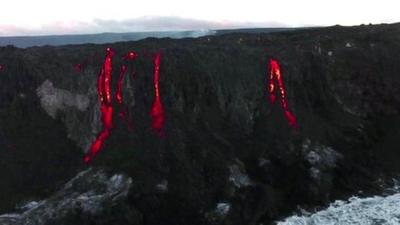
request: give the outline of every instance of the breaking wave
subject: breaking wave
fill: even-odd
[[[347,201],[336,201],[329,206],[328,208],[309,215],[293,216],[287,218],[277,223],[277,225],[354,225],[358,224],[367,225],[400,225],[400,193],[396,193],[388,196],[377,196],[365,198],[352,197]]]

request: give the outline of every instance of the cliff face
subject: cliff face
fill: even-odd
[[[181,40],[155,39],[106,45],[88,45],[19,49],[7,47],[0,48],[0,63],[5,65],[0,75],[0,152],[2,160],[1,187],[9,196],[4,199],[3,211],[18,201],[46,196],[84,166],[81,159],[102,128],[97,90],[97,80],[104,58],[106,46],[115,49],[113,88],[117,86],[118,75],[122,56],[132,50],[139,52],[139,57],[133,64],[137,76],[128,76],[124,83],[124,101],[129,110],[134,128],[131,132],[126,123],[116,114],[114,128],[102,151],[91,165],[125,173],[135,179],[124,204],[135,212],[138,224],[249,224],[268,223],[294,210],[296,206],[311,207],[363,191],[368,194],[376,192],[400,169],[396,160],[400,157],[397,140],[400,136],[400,24],[389,25],[309,29],[273,34],[251,34],[241,33]],[[272,57],[280,61],[290,111],[297,117],[298,129],[290,127],[278,99],[274,105],[270,103],[267,90],[268,62]],[[166,123],[161,137],[151,129],[151,108],[154,100],[153,73],[153,52],[162,52],[160,91],[166,115]],[[79,72],[73,66],[86,60],[85,69]]]

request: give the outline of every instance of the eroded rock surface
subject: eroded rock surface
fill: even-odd
[[[21,207],[20,212],[11,214],[0,215],[0,223],[6,225],[39,225],[59,223],[64,223],[61,221],[67,221],[73,217],[79,217],[82,215],[86,215],[86,217],[92,217],[101,216],[105,209],[117,204],[126,199],[133,180],[125,175],[121,174],[109,175],[100,170],[88,169],[80,173],[71,180],[60,190],[49,198],[40,201],[30,202]],[[79,219],[85,219],[83,216]]]

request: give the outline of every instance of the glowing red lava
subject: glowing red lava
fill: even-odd
[[[154,68],[155,66],[154,75],[154,82],[155,96],[155,100],[154,100],[151,112],[152,122],[152,127],[155,132],[160,136],[163,136],[163,130],[165,122],[165,113],[163,105],[161,100],[159,83],[160,79],[160,72],[161,54],[159,53],[155,55],[154,64]]]
[[[278,61],[274,59],[271,59],[270,62],[269,69],[270,67],[269,84],[268,89],[270,96],[270,100],[272,104],[274,104],[276,100],[275,89],[277,88],[275,87],[276,83],[277,83],[281,96],[281,104],[285,112],[285,115],[288,121],[290,126],[297,128],[298,126],[297,120],[294,114],[290,111],[289,106],[287,99],[286,91],[280,66]]]
[[[127,65],[122,65],[121,68],[120,77],[119,75],[117,90],[117,97],[116,95],[117,101],[120,104],[124,103],[123,102],[123,82],[125,78],[128,67]],[[123,59],[127,61],[129,60],[133,61],[138,58],[138,53],[132,51],[127,54],[126,55]]]
[[[125,60],[129,60],[133,61],[137,59],[139,55],[138,54],[138,53],[133,51],[131,52],[130,52],[127,54],[126,55],[124,58]],[[132,74],[131,72],[132,79],[135,79],[136,77],[136,70],[132,69]]]
[[[121,110],[119,114],[122,120],[126,121],[128,125],[129,130],[132,131],[133,129],[133,124],[130,118],[128,108],[124,105],[123,100],[123,82],[125,78],[128,67],[127,65],[122,65],[120,75],[118,81],[117,91],[116,98]],[[133,52],[129,52],[123,59],[126,61],[130,61],[129,60],[133,61],[138,58],[138,53],[131,51]]]
[[[124,60],[133,60],[137,59],[138,55],[138,53],[133,51],[129,52],[129,53],[125,55]]]
[[[95,141],[91,146],[90,151],[85,155],[84,160],[87,163],[91,162],[93,159],[100,151],[104,145],[105,142],[111,134],[113,127],[113,118],[114,110],[112,102],[112,91],[111,87],[112,79],[112,72],[113,68],[112,64],[113,58],[115,54],[114,50],[110,48],[107,48],[106,58],[103,66],[99,75],[98,82],[98,91],[100,102],[101,113],[102,115],[103,129],[97,137]]]
[[[121,68],[120,77],[119,75],[117,90],[116,98],[118,103],[121,104],[123,103],[123,83],[128,67],[126,65],[122,65]]]
[[[85,70],[86,66],[86,64],[84,63],[79,63],[75,65],[74,68],[75,68],[77,72],[83,72]]]

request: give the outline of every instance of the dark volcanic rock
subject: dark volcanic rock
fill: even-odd
[[[0,223],[4,225],[30,225],[53,224],[107,224],[107,220],[103,217],[110,210],[117,210],[129,214],[129,212],[124,210],[126,196],[132,184],[132,179],[123,174],[117,174],[110,176],[103,171],[99,170],[88,169],[80,173],[63,186],[63,188],[47,199],[39,202],[34,201],[26,204],[20,208],[20,212],[12,214],[8,214],[0,216]],[[117,219],[121,221],[126,219],[125,223],[140,219],[134,217],[134,212],[129,215],[133,218],[128,219],[127,215]],[[113,219],[110,214],[108,220]]]
[[[96,83],[106,47],[113,47],[116,51],[114,86],[123,54],[131,50],[139,51],[140,56],[135,65],[138,75],[125,81],[125,98],[133,119],[134,131],[130,132],[126,124],[116,116],[116,127],[93,166],[126,173],[135,180],[123,204],[141,220],[136,224],[267,224],[295,210],[297,206],[308,208],[323,205],[334,199],[347,197],[362,191],[366,194],[379,192],[387,179],[398,173],[400,153],[397,149],[400,136],[400,24],[388,25],[310,29],[270,34],[231,34],[193,39],[151,39],[107,45],[88,45],[19,49],[11,47],[0,48],[0,63],[6,65],[0,75],[0,147],[2,174],[1,188],[8,193],[1,205],[2,209],[10,209],[10,204],[25,199],[47,195],[32,187],[45,187],[53,190],[81,167],[81,158],[101,128]],[[289,105],[299,122],[299,130],[289,127],[279,104],[271,105],[266,94],[267,62],[272,57],[280,60],[287,89]],[[154,96],[152,54],[160,50],[163,55],[161,67],[161,92],[166,112],[165,137],[160,138],[152,131],[150,112]],[[73,66],[88,58],[89,62],[83,72],[77,72]],[[106,213],[102,217],[111,224],[118,224],[118,218]],[[14,142],[18,151],[8,149]],[[18,160],[21,155],[27,158],[22,162]],[[7,178],[10,173],[17,174],[12,178]]]

